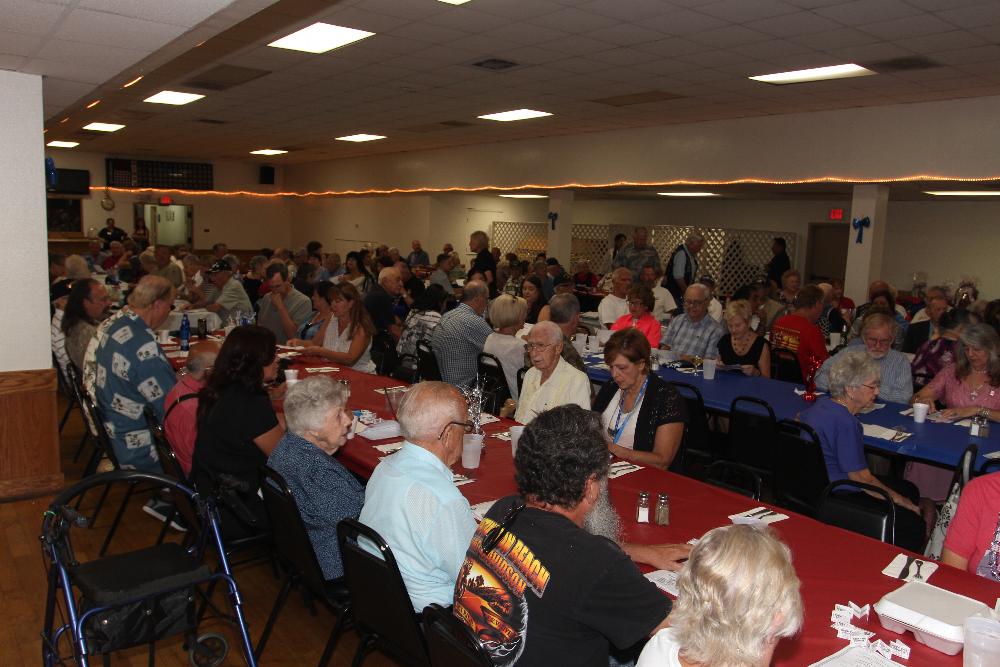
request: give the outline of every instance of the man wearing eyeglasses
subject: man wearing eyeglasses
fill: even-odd
[[[691,549],[686,545],[658,545],[620,544],[621,523],[607,493],[610,458],[597,414],[574,405],[566,405],[542,413],[522,432],[515,458],[515,477],[519,495],[501,499],[489,510],[473,536],[454,591],[454,613],[482,639],[497,666],[565,665],[603,667],[609,664],[610,644],[623,651],[665,626],[671,602],[636,568],[635,561],[677,571]],[[615,655],[628,663],[629,656]]]
[[[908,403],[913,395],[912,377],[910,364],[906,355],[892,348],[895,339],[898,325],[894,319],[883,313],[872,313],[864,318],[860,336],[849,344],[845,349],[825,362],[816,375],[817,388],[827,390],[829,368],[834,359],[848,350],[863,345],[868,354],[879,363],[881,371],[881,385],[878,398],[884,401],[899,403]]]
[[[399,451],[385,458],[375,469],[365,490],[365,501],[359,520],[379,533],[392,550],[415,610],[419,612],[432,603],[451,605],[453,589],[469,543],[476,526],[469,503],[454,485],[451,468],[461,457],[464,435],[472,426],[467,420],[467,405],[461,394],[454,386],[441,382],[422,382],[411,387],[400,403],[396,416],[405,439]]]
[[[708,316],[708,306],[711,299],[710,289],[700,283],[694,283],[684,292],[683,307],[685,312],[673,319],[664,335],[663,341],[666,348],[674,351],[682,359],[690,361],[696,357],[713,359],[719,356],[718,343],[723,334],[723,330],[720,324]]]

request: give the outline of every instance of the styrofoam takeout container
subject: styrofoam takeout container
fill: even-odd
[[[992,618],[990,608],[982,602],[918,581],[912,581],[887,594],[873,606],[883,627],[895,633],[912,632],[919,642],[948,655],[954,655],[962,650],[964,643],[963,624],[968,617]]]

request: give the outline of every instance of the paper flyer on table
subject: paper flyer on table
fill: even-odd
[[[471,506],[472,515],[477,522],[481,522],[487,513],[497,501],[494,500],[477,503]]]
[[[758,507],[727,517],[735,524],[769,524],[787,519],[788,515],[783,514],[765,507]]]
[[[647,579],[653,583],[659,588],[676,598],[678,594],[677,582],[679,573],[675,571],[661,570],[655,570],[644,575]]]
[[[894,662],[865,647],[849,645],[837,652],[817,662],[813,663],[808,667],[898,667]]]
[[[457,473],[453,473],[453,482],[455,486],[461,486],[476,481],[473,479],[469,478],[464,475]]]

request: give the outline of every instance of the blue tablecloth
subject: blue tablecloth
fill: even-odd
[[[972,437],[964,427],[927,421],[922,424],[915,423],[911,416],[900,415],[910,406],[888,402],[885,407],[858,416],[860,422],[905,430],[914,434],[901,442],[865,436],[865,447],[890,454],[952,467],[956,466],[964,449],[971,443],[978,446],[977,470],[984,461],[983,454],[1000,451],[1000,424],[991,424],[989,438]],[[703,396],[707,409],[717,412],[727,413],[734,398],[742,396],[763,399],[773,408],[777,419],[793,419],[809,405],[794,389],[802,389],[801,385],[770,379],[747,376],[739,372],[717,372],[714,380],[705,380],[701,373],[686,373],[670,368],[661,368],[657,373],[664,381],[683,382],[697,387]],[[588,376],[592,382],[602,384],[612,378],[607,368],[594,366],[603,363],[603,358],[591,355],[585,358],[588,368]],[[829,398],[824,394],[819,400]]]

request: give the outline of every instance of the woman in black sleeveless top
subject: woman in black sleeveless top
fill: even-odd
[[[725,310],[724,318],[730,331],[720,339],[718,346],[721,362],[726,365],[740,365],[745,375],[770,377],[770,355],[767,340],[750,330],[750,321],[752,313],[749,303],[744,300],[730,301]]]

